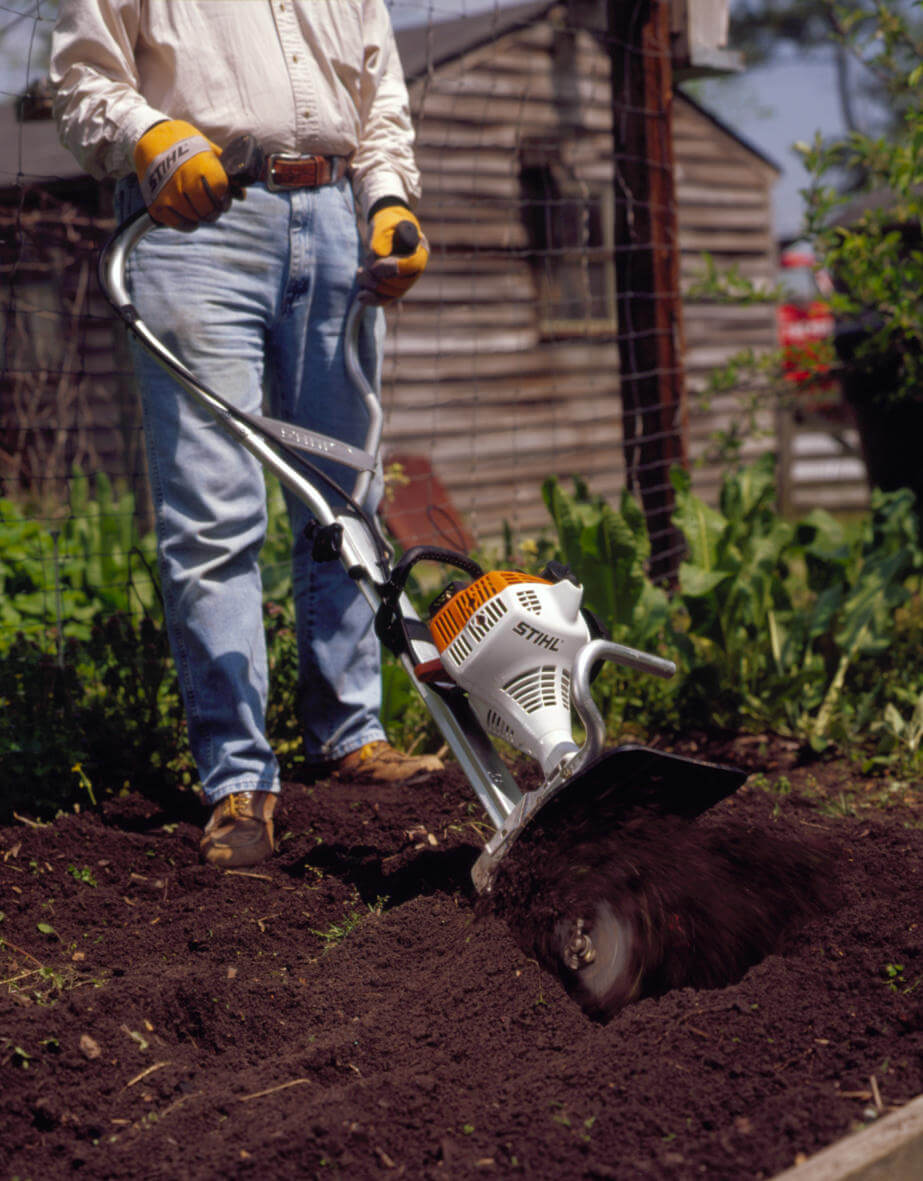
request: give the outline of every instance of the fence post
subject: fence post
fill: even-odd
[[[628,488],[640,495],[651,543],[651,576],[660,579],[674,576],[682,555],[683,539],[670,521],[675,503],[668,469],[686,463],[687,414],[683,362],[683,333],[672,135],[672,77],[670,47],[670,0],[608,0],[608,39],[611,65],[615,200],[616,288],[624,453]]]

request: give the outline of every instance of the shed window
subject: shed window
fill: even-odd
[[[537,289],[541,334],[547,338],[612,334],[616,330],[614,258],[612,246],[613,202],[611,186],[602,185],[594,187],[569,174],[559,162],[524,160],[521,170],[524,219],[529,237],[530,260]]]

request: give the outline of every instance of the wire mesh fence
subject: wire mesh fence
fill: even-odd
[[[774,166],[676,88],[690,62],[677,59],[677,4],[667,0],[473,5],[457,0],[410,7],[394,0],[392,15],[409,88],[424,193],[417,211],[433,248],[427,275],[390,313],[382,395],[386,412],[385,463],[391,477],[383,516],[400,545],[429,540],[459,548],[498,548],[504,536],[518,543],[550,528],[541,489],[546,476],[581,477],[595,494],[615,502],[626,487],[644,504],[656,573],[673,569],[681,548],[670,524],[672,464],[695,464],[734,407],[717,403],[706,412],[688,403],[708,371],[739,347],[770,347],[775,336],[771,308],[692,304],[682,294],[707,255],[758,280],[770,278],[774,258],[769,197]],[[20,538],[14,561],[8,544],[0,632],[29,628],[53,642],[66,609],[77,611],[94,578],[114,610],[152,603],[154,560],[139,413],[123,334],[98,294],[95,255],[112,228],[112,183],[91,181],[58,143],[45,76],[54,5],[38,3],[3,8],[4,106],[0,107],[0,265],[3,275],[0,369],[0,474],[4,531]],[[718,477],[706,466],[695,475],[705,495]],[[34,594],[24,615],[22,590]]]

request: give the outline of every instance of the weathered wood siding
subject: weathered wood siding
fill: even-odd
[[[133,489],[144,523],[149,523],[148,493],[144,467],[140,410],[130,373],[130,359],[124,331],[114,320],[96,280],[97,254],[114,227],[111,218],[93,216],[71,204],[59,202],[54,208],[22,211],[0,205],[0,304],[3,363],[0,369],[0,480],[10,493],[25,489],[42,510],[59,514],[73,473],[78,470],[91,479],[97,472]]]
[[[617,502],[624,483],[616,337],[543,340],[520,191],[520,147],[539,138],[559,140],[562,159],[577,181],[608,183],[612,177],[610,66],[604,47],[585,31],[570,39],[550,18],[526,30],[514,32],[433,71],[410,88],[425,193],[418,211],[434,250],[427,275],[391,316],[385,375],[388,446],[395,451],[425,453],[479,540],[498,538],[506,521],[519,536],[548,526],[539,488],[545,475],[579,473],[595,492]],[[705,252],[753,277],[771,279],[775,256],[769,201],[774,169],[680,96],[674,102],[679,231],[684,284],[703,273]],[[741,347],[771,347],[775,335],[771,308],[686,304],[685,339],[690,391],[690,453],[695,460],[728,411],[724,404],[702,411],[694,396],[708,372]],[[714,489],[715,473],[706,468],[693,473],[707,495]]]
[[[679,98],[673,112],[675,169],[682,279],[686,291],[705,274],[708,255],[719,274],[733,271],[757,285],[771,286],[775,280],[777,251],[772,228],[771,192],[776,176],[772,167],[694,105]],[[689,413],[689,455],[697,492],[712,501],[716,495],[721,472],[708,458],[714,450],[714,437],[741,420],[741,396],[737,392],[705,398],[709,375],[745,350],[764,351],[776,347],[775,309],[769,304],[732,304],[687,298],[684,305],[686,378]],[[769,398],[742,450],[748,459],[774,447],[774,408]]]

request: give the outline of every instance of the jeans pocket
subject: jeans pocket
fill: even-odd
[[[364,249],[364,234],[358,225],[356,201],[351,181],[345,178],[335,186],[342,202],[344,210],[350,223],[356,226],[358,233],[358,251],[360,256]]]

